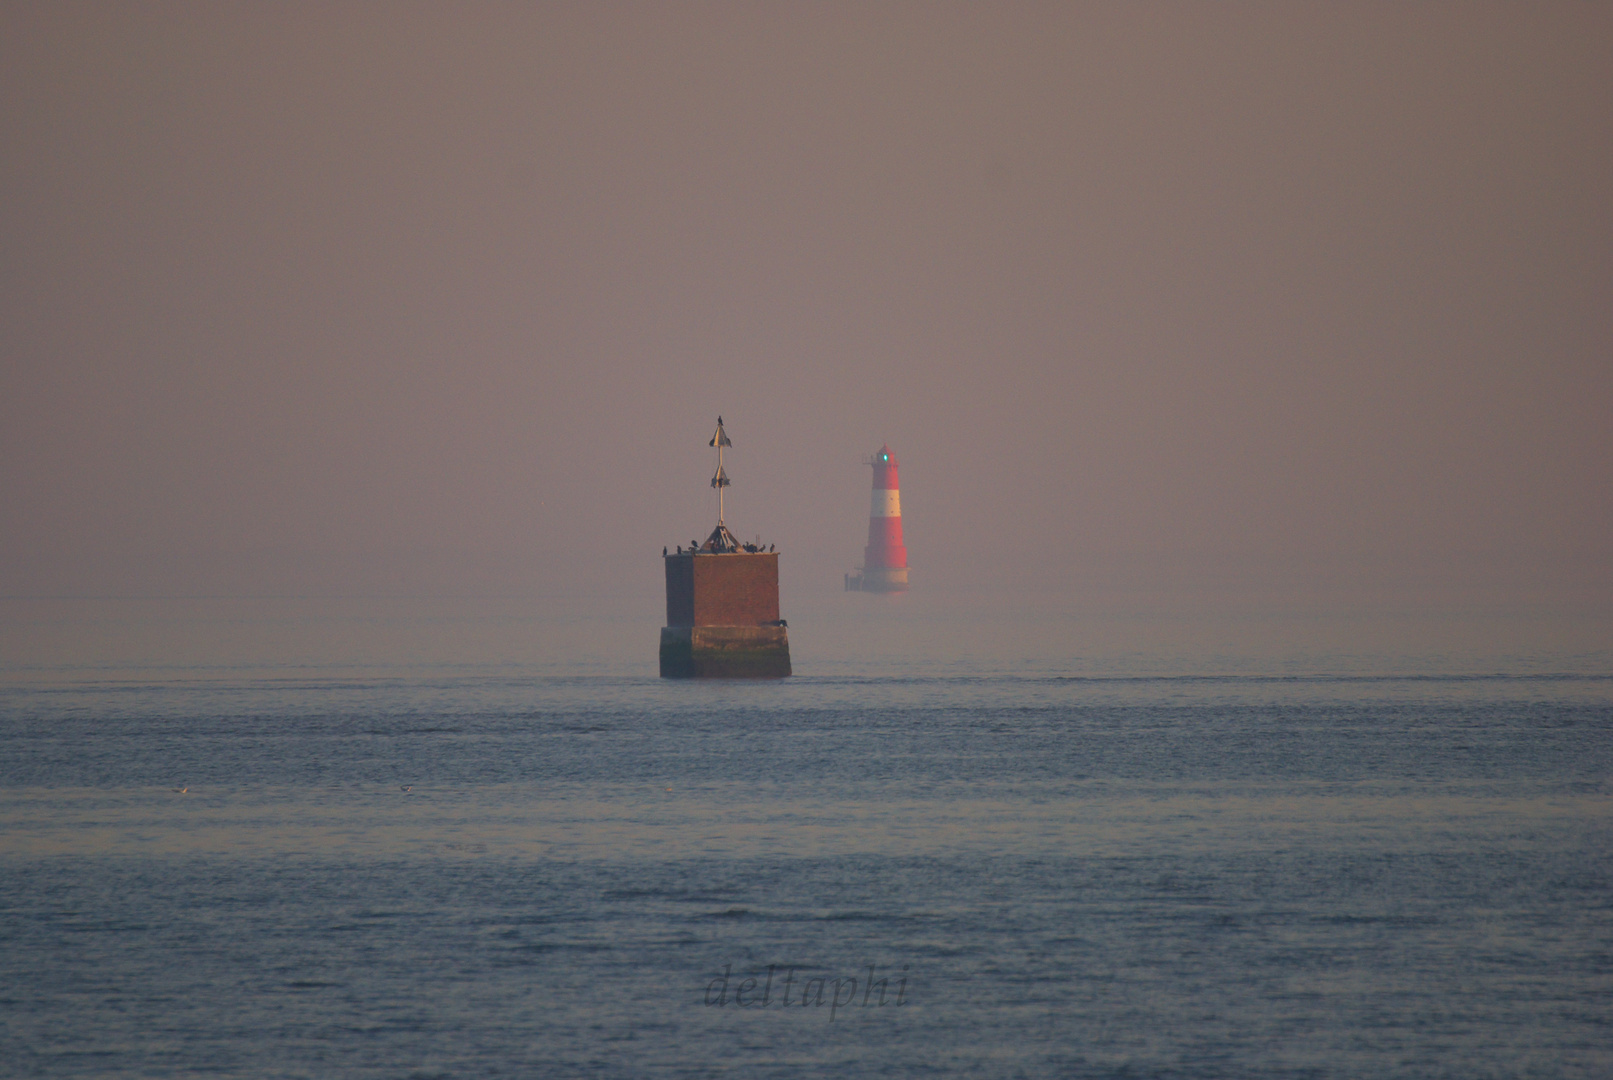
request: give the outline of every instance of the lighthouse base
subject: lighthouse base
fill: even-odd
[[[790,676],[791,668],[786,627],[779,626],[667,626],[662,628],[660,643],[660,675],[665,678],[773,678]]]
[[[908,568],[866,568],[845,576],[845,591],[860,591],[882,593],[909,591]]]

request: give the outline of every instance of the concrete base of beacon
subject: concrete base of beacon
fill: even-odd
[[[787,631],[784,626],[666,626],[661,629],[660,648],[660,676],[667,678],[727,677],[734,678],[777,678],[791,676]]]
[[[882,593],[909,591],[908,569],[904,567],[899,569],[883,568],[867,568],[846,575],[845,586],[846,591],[860,591]]]

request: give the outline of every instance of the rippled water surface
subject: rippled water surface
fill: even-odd
[[[1599,1077],[1613,1072],[1613,679],[1591,675],[1108,676],[990,671],[896,675],[842,671],[769,683],[677,684],[642,675],[188,671],[16,676],[0,690],[0,1072],[33,1076],[750,1076]]]

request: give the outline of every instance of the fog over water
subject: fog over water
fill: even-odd
[[[1436,8],[965,5],[329,7],[12,5],[0,19],[0,314],[0,593],[13,596],[637,596],[658,591],[658,549],[710,530],[705,439],[718,411],[734,436],[730,523],[781,548],[787,605],[824,597],[861,558],[868,477],[858,460],[887,439],[903,460],[903,505],[916,587],[1119,612],[1507,612],[1605,621],[1613,600],[1611,303],[1613,14],[1594,3]]]
[[[1436,675],[1605,673],[1613,667],[1602,618],[1556,614],[1394,611],[1358,613],[1094,612],[1003,597],[874,596],[848,592],[792,602],[787,592],[784,603],[796,673],[832,677],[958,677],[1010,672],[1033,676],[1228,675]],[[0,682],[21,685],[256,678],[617,676],[654,677],[663,607],[656,595],[626,599],[337,598],[57,599],[0,601],[0,645],[7,659]]]

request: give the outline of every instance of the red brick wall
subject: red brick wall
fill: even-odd
[[[703,554],[698,556],[674,555],[666,557],[667,626],[753,626],[777,622],[779,618],[777,554]]]

